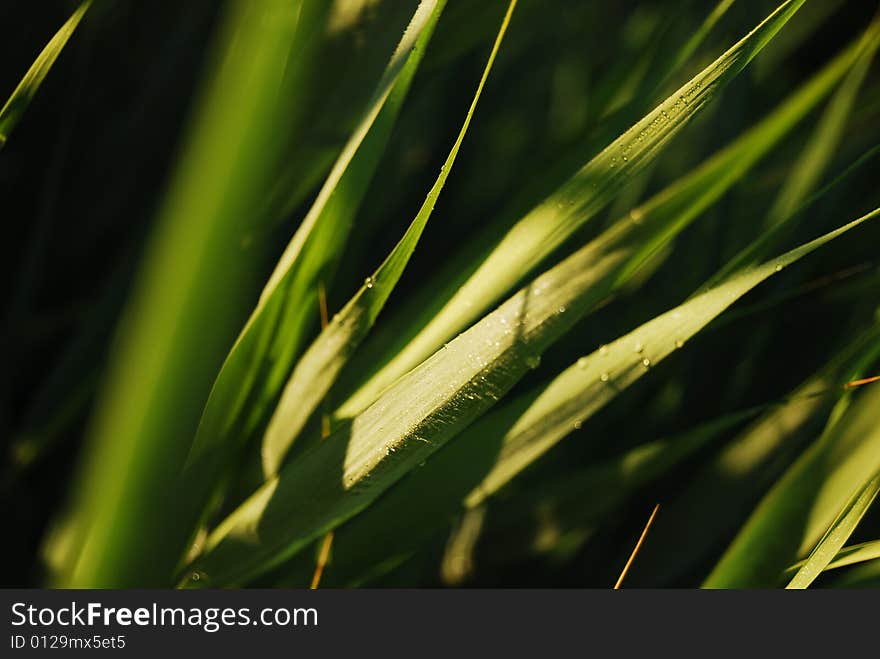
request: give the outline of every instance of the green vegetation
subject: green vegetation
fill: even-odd
[[[879,15],[841,3],[636,0],[618,3],[432,0],[232,0],[163,7],[96,1],[64,9],[63,26],[40,53],[0,113],[0,169],[12,224],[3,419],[9,442],[1,493],[16,509],[8,582],[73,587],[418,586],[443,585],[614,585],[655,503],[659,509],[623,586],[781,587],[864,586],[879,583],[880,465],[880,263],[880,201],[874,172],[880,147]],[[24,4],[8,13],[22,22],[35,15]]]

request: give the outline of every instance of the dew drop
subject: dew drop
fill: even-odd
[[[374,281],[372,277],[367,277],[364,282],[364,284],[367,289],[371,289],[374,285]]]
[[[777,263],[775,266],[775,272],[780,272],[783,268],[783,266],[782,265]]]
[[[635,224],[640,224],[644,217],[644,214],[642,210],[637,208],[630,211],[629,216],[630,220]]]
[[[577,364],[578,368],[583,369],[587,368],[589,362],[588,358],[584,356],[585,357],[581,357],[577,360]]]
[[[582,427],[582,422],[579,420],[574,422],[573,426],[575,430],[580,430]]]
[[[634,352],[639,353],[643,352],[644,348],[644,347],[641,342],[637,342],[634,347]]]
[[[675,347],[679,349],[683,347],[684,343],[684,341],[680,339],[677,339],[675,342]]]
[[[535,369],[541,364],[541,359],[540,355],[531,355],[526,358],[526,365],[531,369]]]
[[[608,382],[610,378],[609,374],[607,372],[603,372],[600,377],[600,381],[603,382]]]
[[[565,313],[566,309],[567,308],[563,305],[562,305],[557,310],[559,314]]]
[[[648,368],[651,366],[651,362],[650,359],[646,358],[645,357],[642,361],[642,365],[646,368]]]
[[[191,576],[191,580],[195,582],[200,580],[201,576],[198,572],[193,572]]]
[[[608,349],[607,345],[604,345],[600,346],[599,351],[600,355],[604,355],[603,356],[608,354]]]

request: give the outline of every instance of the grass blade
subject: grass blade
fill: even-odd
[[[314,203],[281,258],[263,292],[258,304],[228,355],[215,382],[203,413],[182,480],[187,484],[186,500],[193,506],[193,515],[201,515],[213,489],[217,487],[218,479],[264,422],[279,394],[298,354],[307,329],[317,318],[317,291],[320,282],[325,282],[342,248],[355,212],[379,161],[407,92],[444,6],[446,0],[424,0],[417,8],[354,132],[338,157]]]
[[[48,43],[36,59],[0,111],[0,150],[4,146],[10,134],[20,120],[50,70],[91,4],[91,0],[84,0]]]
[[[867,74],[880,42],[880,17],[869,27],[855,47],[857,56],[850,70],[830,102],[813,134],[779,194],[764,223],[765,228],[760,237],[727,263],[711,281],[719,281],[732,272],[765,258],[774,245],[778,243],[791,228],[794,221],[800,219],[799,206],[810,204],[804,200],[819,178],[836,151],[841,140],[847,119],[855,102],[858,91]]]
[[[198,411],[245,308],[243,285],[248,279],[249,260],[238,250],[245,220],[268,188],[287,118],[296,111],[297,75],[316,15],[313,4],[278,0],[258,3],[236,0],[230,4],[219,29],[214,67],[195,109],[194,120],[156,222],[133,293],[123,317],[90,432],[90,442],[79,478],[73,512],[48,541],[47,553],[62,557],[59,585],[90,587],[167,585],[193,528],[181,518],[167,515],[168,508],[182,503],[175,498],[177,480],[198,422]]]
[[[457,267],[456,280],[446,281],[442,291],[433,291],[428,303],[407,313],[407,331],[395,332],[393,344],[376,360],[381,364],[334,413],[337,418],[351,418],[372,403],[383,390],[430,355],[440,346],[476,320],[556,248],[608,204],[627,183],[653,161],[667,143],[749,63],[803,4],[802,0],[785,2],[754,30],[598,154],[552,195],[521,219],[496,246]]]
[[[850,536],[880,492],[880,474],[876,474],[854,494],[852,499],[829,528],[825,535],[815,547],[808,558],[789,583],[786,589],[805,589],[825,570],[829,568],[831,564],[840,553],[846,541]]]
[[[282,469],[215,529],[206,542],[206,550],[193,567],[198,587],[240,583],[280,563],[316,537],[353,516],[473,421],[533,366],[543,349],[557,338],[574,322],[565,315],[570,305],[574,315],[591,302],[589,293],[579,298],[584,281],[592,281],[596,270],[618,266],[621,250],[612,248],[606,253],[585,248],[540,277],[392,386],[378,401],[347,426]],[[504,439],[501,456],[467,503],[474,505],[563,436],[585,415],[584,410],[614,396],[614,392],[640,378],[651,364],[662,359],[746,292],[808,253],[880,214],[880,209],[741,275],[657,318],[580,363],[572,366],[543,391]],[[633,352],[636,341],[648,347],[650,354]],[[615,379],[601,377],[612,369]]]
[[[458,135],[437,178],[419,211],[400,241],[386,259],[346,305],[332,320],[298,362],[284,390],[264,436],[262,450],[264,472],[268,477],[275,474],[297,435],[332,385],[351,354],[370,330],[399,279],[420,238],[453,165],[465,135],[516,5],[516,0],[512,0],[508,7],[472,101]]]
[[[787,567],[810,550],[826,531],[851,495],[853,482],[864,482],[880,468],[880,435],[876,422],[876,410],[880,400],[880,389],[868,387],[847,409],[849,394],[842,399],[825,433],[799,459],[761,501],[705,582],[706,587],[715,588],[775,586]]]

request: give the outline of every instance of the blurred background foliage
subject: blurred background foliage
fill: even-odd
[[[45,574],[39,547],[51,521],[67,499],[114,331],[170,177],[205,68],[222,4],[211,0],[178,3],[119,0],[94,4],[1,153],[3,305],[0,428],[4,452],[0,496],[7,515],[2,583],[11,586],[42,584]],[[627,581],[627,586],[694,586],[702,582],[766,491],[822,429],[831,407],[826,405],[793,430],[771,424],[766,433],[786,433],[785,445],[758,476],[736,486],[712,470],[725,446],[743,431],[748,419],[734,419],[663,477],[637,482],[612,513],[591,517],[583,499],[602,499],[602,489],[579,495],[585,474],[641,445],[689,432],[741,410],[779,403],[848,347],[866,356],[877,342],[856,340],[876,319],[880,289],[880,227],[873,223],[756,291],[608,407],[514,481],[479,520],[481,535],[464,560],[450,560],[450,531],[459,543],[468,519],[452,518],[407,560],[362,581],[371,585],[608,586],[614,582],[655,502],[662,504],[655,525]],[[473,243],[498,217],[518,218],[679,84],[698,72],[778,5],[774,0],[735,1],[685,61],[670,71],[670,61],[703,24],[714,2],[521,0],[461,152],[431,221],[380,322],[466,244]],[[228,322],[217,327],[217,345],[230,345],[360,114],[417,3],[412,1],[338,0],[329,4],[314,37],[316,69],[307,73],[270,187],[237,236],[243,270]],[[401,236],[432,183],[460,126],[507,2],[449,0],[366,196],[328,298],[330,310],[341,308]],[[821,104],[735,187],[640,272],[635,281],[561,339],[516,390],[547,380],[581,355],[680,303],[756,237],[824,109]],[[807,4],[759,56],[611,206],[558,250],[563,257],[622,214],[679,178],[764,117],[862,32],[877,9],[872,2],[824,0]],[[68,1],[0,3],[0,24],[8,26],[0,50],[0,90],[11,91],[46,42],[76,7]],[[788,249],[874,209],[880,200],[875,157],[814,204],[779,247]],[[880,78],[876,64],[867,73],[823,177],[825,183],[874,147],[880,138]],[[870,540],[880,535],[880,510],[872,511],[852,540]],[[351,584],[330,562],[326,585]],[[686,499],[697,483],[703,508],[695,512]],[[821,386],[840,387],[848,373],[834,371]]]

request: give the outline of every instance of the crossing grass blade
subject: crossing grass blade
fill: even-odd
[[[416,366],[495,304],[519,281],[543,261],[551,252],[600,211],[640,172],[653,161],[673,137],[716,97],[723,87],[741,72],[803,4],[803,0],[795,0],[783,3],[755,29],[599,153],[553,194],[518,221],[496,245],[457,264],[454,278],[443,282],[442,290],[432,291],[405,312],[406,326],[395,327],[389,345],[372,347],[369,368],[364,369],[365,377],[352,387],[353,391],[333,414],[338,419],[351,418],[371,404],[383,390],[408,371]]]
[[[867,388],[850,403],[850,393],[840,401],[825,432],[798,460],[765,496],[706,580],[704,586],[714,588],[776,586],[787,567],[811,550],[830,526],[851,495],[853,483],[865,483],[880,467],[880,435],[876,421],[876,410],[880,400],[880,389]]]
[[[619,248],[603,253],[587,249],[588,267],[578,252],[537,279],[392,386],[378,401],[346,426],[285,467],[220,524],[207,538],[204,553],[190,569],[183,583],[200,587],[241,584],[285,560],[312,540],[359,512],[483,413],[537,362],[537,356],[572,325],[565,313],[589,305],[591,295],[582,293],[583,280],[592,280],[597,269],[616,266],[621,259]],[[569,432],[573,425],[641,376],[748,291],[826,243],[879,215],[879,209],[754,269],[739,274],[722,285],[658,317],[563,372],[533,400],[516,399],[517,421],[504,437],[497,461],[467,501],[474,506]],[[636,342],[646,347],[643,352],[634,352]]]
[[[880,540],[875,540],[844,547],[840,549],[828,564],[824,567],[823,572],[880,559]],[[806,564],[806,559],[793,565],[786,570],[786,576],[792,576]]]
[[[768,411],[726,443],[717,453],[705,461],[664,505],[665,524],[658,528],[635,570],[638,580],[655,585],[664,585],[680,579],[697,565],[703,564],[729,541],[763,495],[821,429],[838,400],[844,393],[842,385],[853,372],[859,372],[880,354],[880,324],[874,323],[848,341],[822,368],[796,387],[781,405]],[[695,527],[702,531],[682,547],[681,536]]]
[[[259,302],[226,358],[214,383],[199,425],[182,479],[186,486],[185,497],[193,511],[192,526],[196,525],[225,471],[235,460],[245,445],[264,424],[300,351],[308,327],[317,321],[319,283],[327,282],[343,248],[356,211],[383,152],[408,90],[445,4],[445,0],[424,0],[417,8],[355,130],[337,159],[315,201],[281,258],[262,293]]]
[[[832,563],[842,550],[844,545],[880,492],[880,472],[858,489],[808,557],[787,586],[788,589],[806,589]]]
[[[332,320],[298,362],[285,387],[267,428],[263,441],[262,454],[264,474],[269,477],[276,473],[288,450],[309,417],[317,407],[354,350],[369,331],[401,276],[421,236],[453,165],[464,138],[516,5],[516,0],[512,0],[508,7],[462,127],[436,180],[416,216],[395,248],[355,295]]]
[[[48,43],[36,59],[0,111],[0,150],[4,146],[10,134],[21,119],[27,108],[91,4],[92,0],[84,0]]]

